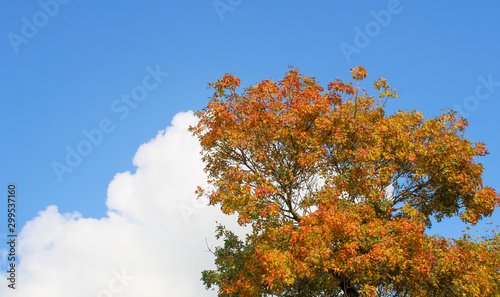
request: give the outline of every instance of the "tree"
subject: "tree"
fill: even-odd
[[[385,114],[386,101],[399,95],[387,85],[386,79],[377,79],[372,86],[378,96],[370,95],[360,86],[366,76],[365,68],[357,67],[351,70],[354,82],[346,83],[338,79],[331,82],[325,91],[313,77],[308,77],[293,68],[279,81],[265,80],[237,94],[240,80],[229,73],[209,86],[215,90],[206,108],[196,113],[200,121],[189,130],[199,138],[211,188],[198,188],[198,194],[208,196],[212,205],[219,205],[225,214],[238,214],[238,223],[253,230],[244,238],[240,238],[223,226],[218,227],[216,236],[225,242],[214,250],[216,269],[202,272],[202,280],[208,289],[216,286],[221,296],[500,296],[500,236],[495,230],[477,241],[465,233],[459,240],[427,235],[424,230],[431,227],[431,217],[439,222],[443,217],[459,216],[463,221],[474,225],[485,216],[489,216],[500,202],[498,192],[482,183],[483,166],[474,158],[488,154],[483,143],[470,141],[463,135],[468,122],[451,110],[429,120],[417,111],[398,111],[392,114]]]

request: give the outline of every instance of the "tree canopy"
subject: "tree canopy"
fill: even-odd
[[[399,96],[383,79],[376,80],[371,87],[376,95],[369,94],[363,84],[367,74],[362,66],[351,70],[353,82],[344,82],[337,78],[324,89],[314,77],[307,77],[294,67],[277,81],[265,80],[238,93],[241,80],[230,73],[208,86],[215,91],[206,108],[196,113],[199,123],[189,129],[201,142],[203,159],[211,188],[198,188],[198,194],[208,196],[211,204],[220,206],[225,214],[237,214],[239,225],[250,226],[252,231],[244,238],[240,238],[223,226],[218,227],[216,237],[223,239],[223,245],[214,249],[216,269],[202,272],[202,279],[207,288],[217,288],[221,296],[500,296],[500,235],[494,231],[477,240],[466,234],[462,238],[450,239],[425,234],[433,218],[439,222],[444,217],[459,216],[463,221],[474,225],[482,218],[491,214],[500,202],[497,190],[482,184],[483,165],[476,158],[488,154],[483,142],[471,142],[464,134],[468,122],[451,110],[427,120],[419,111],[400,111],[386,114],[386,100]]]

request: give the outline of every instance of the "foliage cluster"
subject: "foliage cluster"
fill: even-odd
[[[199,195],[207,195],[212,205],[220,205],[225,214],[237,213],[239,224],[251,226],[252,232],[242,239],[223,226],[218,227],[217,236],[225,242],[214,250],[217,269],[203,272],[202,279],[208,289],[216,285],[221,296],[500,296],[500,237],[497,231],[477,241],[466,235],[459,239],[449,239],[425,234],[433,216],[438,222],[444,217],[458,216],[465,222],[475,224],[482,218],[491,214],[500,201],[499,193],[482,183],[483,166],[475,159],[488,153],[483,143],[470,141],[463,135],[468,122],[451,110],[428,120],[418,111],[399,111],[388,115],[385,110],[387,100],[399,96],[383,79],[377,79],[372,86],[377,95],[370,95],[361,85],[367,74],[362,66],[351,70],[354,82],[332,81],[326,90],[312,77],[308,77],[293,68],[279,81],[265,80],[238,93],[239,79],[229,73],[209,86],[215,90],[206,108],[197,112],[199,123],[189,129],[200,139],[203,156],[212,190],[198,188]]]

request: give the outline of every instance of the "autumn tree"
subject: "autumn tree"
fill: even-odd
[[[483,166],[475,159],[488,153],[483,143],[470,141],[463,135],[468,122],[449,109],[437,117],[426,119],[419,111],[399,111],[388,115],[385,110],[387,99],[399,97],[383,78],[372,84],[373,96],[362,85],[367,72],[361,66],[351,70],[353,82],[332,81],[326,90],[312,77],[307,77],[293,67],[280,81],[265,80],[238,93],[240,80],[229,73],[209,86],[215,90],[206,108],[197,112],[199,123],[189,129],[201,142],[203,159],[211,188],[198,190],[199,195],[208,195],[211,205],[219,205],[225,214],[237,214],[239,225],[252,227],[246,238],[240,238],[222,225],[217,228],[217,237],[223,240],[223,245],[214,249],[216,269],[203,272],[202,279],[207,288],[217,288],[221,296],[500,296],[500,235],[494,231],[478,241],[466,234],[458,240],[426,235],[433,217],[438,223],[443,217],[459,216],[463,221],[474,225],[482,218],[491,214],[500,201],[497,191],[482,184]]]

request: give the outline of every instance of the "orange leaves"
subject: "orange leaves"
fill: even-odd
[[[355,66],[355,68],[351,69],[352,78],[356,80],[363,80],[367,75],[365,68],[361,66]]]
[[[228,232],[224,247],[217,250],[217,270],[204,273],[204,283],[219,286],[223,294],[238,296],[261,296],[266,293],[281,296],[345,295],[347,288],[370,295],[376,292],[407,292],[411,295],[457,295],[458,291],[474,296],[475,292],[497,292],[491,281],[500,267],[500,246],[498,238],[487,246],[467,241],[454,242],[427,236],[423,231],[430,226],[431,218],[460,215],[464,221],[473,223],[490,214],[500,203],[497,191],[482,184],[482,165],[475,162],[475,158],[487,154],[484,144],[471,142],[463,135],[468,122],[451,110],[428,120],[418,111],[398,111],[393,114],[385,114],[385,100],[399,95],[388,86],[386,79],[378,79],[373,84],[374,89],[380,91],[378,100],[358,85],[367,76],[364,67],[356,67],[351,70],[355,84],[337,79],[329,83],[326,92],[313,77],[308,77],[293,68],[277,81],[265,80],[238,93],[239,79],[229,74],[212,84],[214,95],[204,110],[196,113],[200,120],[191,130],[200,140],[211,189],[198,189],[197,194],[210,196],[211,204],[218,204],[226,214],[237,213],[239,224],[251,226],[253,231],[244,241],[238,241]],[[476,282],[477,286],[467,285]]]
[[[474,147],[477,156],[484,156],[490,153],[485,149],[485,144],[480,142],[475,142],[475,147]]]
[[[214,83],[210,84],[208,86],[216,89],[216,91],[221,91],[225,89],[230,89],[228,90],[234,91],[239,87],[240,83],[240,79],[235,77],[231,74],[226,73],[222,78]]]
[[[490,215],[497,206],[500,205],[500,196],[495,189],[485,186],[476,191],[471,199],[471,202],[467,201],[467,208],[465,212],[460,215],[466,221],[475,225],[482,217]]]
[[[353,95],[355,92],[354,87],[353,89],[352,85],[344,83],[339,79],[337,78],[336,80],[329,83],[328,86],[328,90],[333,90],[340,93],[340,95],[344,94],[344,93],[348,95]],[[337,98],[340,99],[339,95]],[[341,102],[336,102],[339,103]]]

